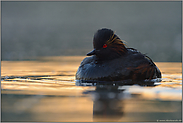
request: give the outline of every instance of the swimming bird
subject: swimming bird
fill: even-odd
[[[94,49],[91,52],[87,53],[87,57],[82,61],[76,73],[76,80],[81,80],[102,81],[117,81],[130,80],[134,81],[141,80],[150,80],[158,78],[161,78],[161,73],[157,66],[155,64],[151,59],[151,58],[133,48],[127,48],[123,41],[115,34],[113,30],[105,28],[102,28],[97,31],[94,35],[93,40],[93,45]]]

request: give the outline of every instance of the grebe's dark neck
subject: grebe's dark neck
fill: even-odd
[[[120,45],[112,47],[111,47],[107,53],[106,51],[106,55],[102,55],[98,56],[96,55],[97,60],[99,61],[112,60],[123,56],[128,52],[127,48],[123,45],[119,46]]]

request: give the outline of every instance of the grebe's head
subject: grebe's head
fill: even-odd
[[[127,51],[127,50],[124,43],[122,41],[114,32],[113,30],[105,28],[101,29],[99,29],[95,34],[93,40],[93,44],[94,50],[90,52],[87,54],[88,56],[95,55],[100,59],[105,60],[109,59],[113,59],[125,54]]]

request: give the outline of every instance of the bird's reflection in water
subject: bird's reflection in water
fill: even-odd
[[[118,90],[118,86],[96,86],[96,89],[94,93],[92,93],[93,101],[93,115],[94,121],[96,118],[98,122],[99,119],[105,119],[107,120],[115,118],[117,120],[123,116],[123,105],[122,101],[123,97],[123,91],[125,90]]]
[[[76,81],[76,85],[79,86],[94,86],[96,87],[95,90],[85,91],[84,90],[83,94],[88,94],[92,97],[93,103],[93,121],[95,122],[100,121],[113,122],[118,121],[123,117],[124,113],[124,102],[123,104],[124,99],[132,97],[131,96],[131,94],[125,92],[125,89],[120,88],[125,85],[130,85],[137,84],[137,83],[127,82],[123,83],[117,82],[118,83],[111,82],[113,83],[105,82],[96,82]],[[138,85],[143,86],[155,86],[154,83],[155,82],[139,82],[138,81]]]

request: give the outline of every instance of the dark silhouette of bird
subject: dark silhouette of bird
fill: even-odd
[[[158,78],[161,78],[161,73],[157,66],[154,63],[147,55],[143,54],[135,49],[133,48],[127,48],[123,41],[115,34],[113,30],[105,28],[101,28],[103,29],[100,29],[94,34],[93,43],[94,50],[88,53],[86,58],[82,61],[77,71],[76,76],[76,80],[81,80],[102,81],[117,81],[130,80],[134,81],[141,80],[150,80]]]

